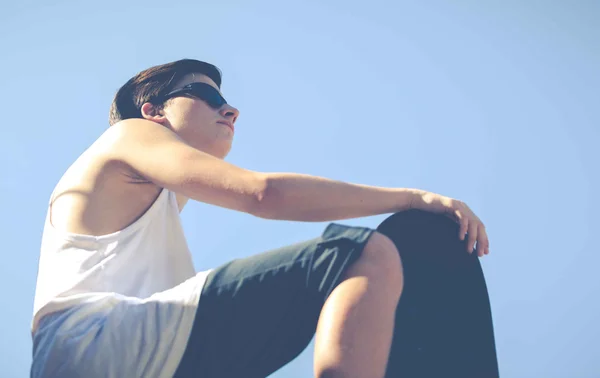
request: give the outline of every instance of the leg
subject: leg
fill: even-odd
[[[327,298],[340,282],[344,273],[360,256],[374,230],[333,224],[328,226],[321,237],[227,263],[211,272],[202,291],[194,325],[183,357],[176,374],[176,378],[203,376],[215,378],[228,377],[263,378],[284,366],[304,350],[314,336],[321,310]]]
[[[315,376],[331,378],[338,377],[384,377],[394,328],[395,312],[402,290],[402,269],[399,254],[391,240],[382,234],[375,233],[367,243],[361,256],[345,273],[342,282],[336,287],[328,298],[321,312],[316,333],[314,365]]]
[[[459,226],[449,219],[439,215],[414,210],[393,215],[384,221],[377,229],[393,241],[401,255],[404,272],[404,288],[396,313],[395,329],[386,377],[410,377],[415,378],[451,376],[462,377],[499,377],[490,305],[485,280],[478,257],[467,253],[465,243],[458,238]]]

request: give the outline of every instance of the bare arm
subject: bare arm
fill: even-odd
[[[419,191],[415,189],[401,188],[387,188],[347,183],[314,176],[289,173],[272,173],[267,175],[266,192],[263,199],[258,216],[271,219],[302,221],[332,221],[401,211],[409,209]]]
[[[163,126],[147,120],[131,119],[114,124],[105,134],[110,140],[106,145],[110,146],[109,154],[112,161],[125,166],[143,178],[180,195],[198,201],[243,212],[254,214],[262,198],[266,182],[263,174],[238,167],[194,148],[182,141],[175,133]]]
[[[116,161],[123,162],[142,176],[160,186],[195,200],[255,215],[261,218],[300,221],[331,221],[400,211],[409,208],[418,190],[412,189],[386,188],[352,184],[309,175],[290,173],[262,173],[243,169],[191,147],[181,140],[175,133],[156,123],[144,120],[128,120],[114,126],[111,153]]]

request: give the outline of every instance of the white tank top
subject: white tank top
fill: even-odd
[[[83,303],[113,303],[117,301],[106,301],[107,297],[133,297],[143,299],[181,284],[196,274],[181,223],[175,193],[163,189],[154,203],[137,221],[120,231],[100,236],[81,235],[61,231],[54,228],[50,221],[50,207],[48,209],[43,232],[33,313],[32,332],[36,330],[40,319],[47,314]],[[199,274],[199,280],[205,280],[207,274]],[[197,306],[190,306],[191,311]],[[202,288],[203,282],[197,287]]]

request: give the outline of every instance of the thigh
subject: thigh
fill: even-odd
[[[314,335],[321,309],[328,295],[340,281],[344,272],[360,255],[373,229],[330,224],[319,238],[312,239],[246,258],[234,260],[212,271],[208,277],[202,292],[194,325],[185,353],[178,370],[176,377],[198,376],[217,377],[265,377],[289,362],[304,350]]]

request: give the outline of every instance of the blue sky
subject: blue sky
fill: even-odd
[[[4,301],[0,315],[2,378],[27,377],[31,356],[30,326],[42,228],[50,192],[67,167],[106,129],[109,105],[116,90],[133,75],[147,67],[186,57],[210,61],[224,70],[223,93],[241,111],[233,149],[227,161],[253,170],[299,172],[364,184],[425,189],[464,200],[482,218],[488,229],[492,254],[482,259],[492,304],[500,369],[502,377],[599,377],[598,342],[600,336],[597,273],[600,257],[592,238],[600,229],[598,197],[600,182],[597,165],[600,128],[600,3],[593,1],[344,1],[253,1],[83,2],[41,0],[4,3],[0,18],[2,132],[0,140],[0,189],[3,262],[0,266],[0,294]],[[316,236],[326,224],[270,221],[199,203],[189,203],[182,216],[197,271],[215,267],[227,261]],[[272,376],[279,378],[308,377],[312,371],[312,343],[300,357]],[[376,216],[344,222],[375,227],[385,216]]]

